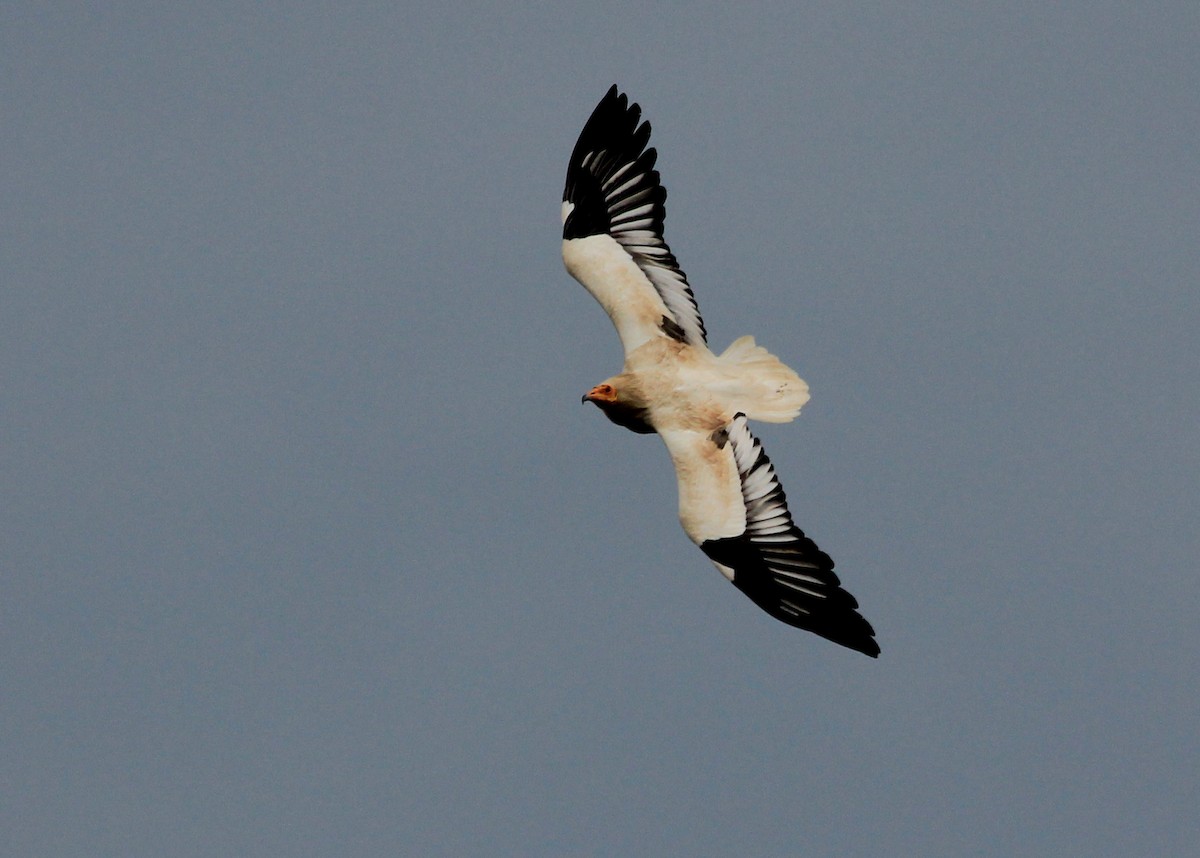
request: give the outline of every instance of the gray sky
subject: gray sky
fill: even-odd
[[[16,856],[641,855],[1186,855],[1199,839],[1200,661],[1198,325],[1200,321],[1200,13],[1194,3],[814,5],[530,4],[524,8],[210,4],[6,4],[0,15],[1,506],[0,511],[0,853]],[[829,554],[879,633],[878,663],[771,620],[718,575],[677,524],[674,477],[660,441],[619,430],[578,397],[620,366],[619,342],[603,312],[561,268],[558,211],[568,153],[594,104],[614,81],[645,107],[669,196],[667,238],[694,286],[715,347],[751,332],[808,380],[814,398],[795,424],[758,427],[801,525]]]

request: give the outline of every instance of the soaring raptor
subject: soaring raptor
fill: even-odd
[[[746,423],[750,419],[781,423],[793,420],[809,397],[806,382],[748,336],[737,339],[719,356],[708,349],[705,327],[687,278],[663,238],[666,191],[655,168],[656,150],[647,147],[651,124],[640,121],[642,110],[614,85],[596,107],[583,129],[571,155],[563,198],[563,258],[568,272],[592,294],[610,316],[624,347],[624,370],[592,388],[582,399],[595,404],[612,422],[636,432],[661,436],[677,473],[680,519],[685,531],[725,577],[772,617],[876,658],[880,651],[870,623],[859,613],[857,600],[841,587],[832,562],[793,522],[773,466]]]

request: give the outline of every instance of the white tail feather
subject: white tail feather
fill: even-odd
[[[744,412],[749,419],[777,423],[789,422],[799,414],[801,407],[810,399],[808,385],[791,369],[764,348],[755,344],[753,336],[743,336],[734,341],[717,359],[726,371],[727,383],[720,385],[721,393],[729,397],[735,410]]]

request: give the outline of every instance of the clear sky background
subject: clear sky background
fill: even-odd
[[[1190,855],[1200,839],[1200,387],[1200,8],[1195,3],[769,4],[70,4],[8,2],[0,12],[0,469],[0,853],[10,856],[743,855]],[[876,662],[772,620],[722,579],[677,525],[674,476],[660,441],[615,428],[579,396],[621,366],[618,339],[601,309],[561,268],[558,216],[568,154],[593,105],[615,81],[645,107],[668,193],[667,238],[693,283],[715,347],[751,332],[808,380],[814,397],[795,424],[758,427],[802,526],[830,555],[876,629],[884,652]]]

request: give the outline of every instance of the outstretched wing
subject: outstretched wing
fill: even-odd
[[[679,485],[681,522],[689,536],[732,583],[772,617],[875,658],[880,652],[871,624],[859,613],[857,600],[841,587],[831,559],[796,526],[786,506],[786,496],[759,441],[749,432],[745,416],[739,413],[727,426],[712,433],[677,430],[660,431],[675,464]]]
[[[656,149],[647,147],[651,124],[640,121],[641,109],[613,86],[599,103],[582,130],[570,160],[563,197],[563,258],[569,272],[594,296],[610,315],[627,353],[655,336],[666,336],[706,349],[706,332],[691,287],[663,238],[666,192],[655,169]]]

